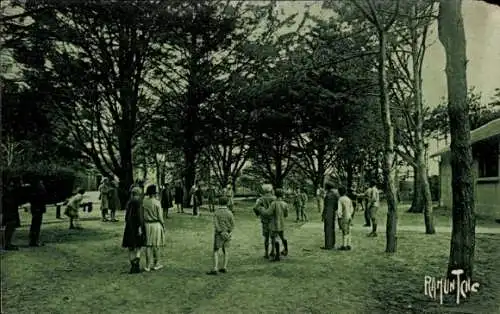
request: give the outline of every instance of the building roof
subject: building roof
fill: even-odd
[[[486,124],[472,131],[471,132],[470,144],[473,144],[483,140],[489,139],[489,138],[500,135],[500,118],[489,122]],[[449,146],[436,152],[430,155],[430,157],[435,157],[443,154],[450,151]]]

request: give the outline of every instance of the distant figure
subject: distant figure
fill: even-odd
[[[297,188],[294,194],[293,200],[294,199],[293,203],[296,211],[296,220],[297,222],[302,221],[307,221],[307,216],[305,212],[305,208],[307,201],[307,194],[303,192],[302,192],[300,188]]]
[[[261,213],[267,211],[271,204],[276,198],[272,193],[273,189],[271,185],[262,185],[263,195],[259,198],[257,200],[253,210],[256,215],[261,218],[262,231],[262,235],[264,238],[264,247],[265,251],[264,258],[269,259],[267,258],[275,256],[274,245],[272,242],[271,249],[271,254],[269,254],[269,247],[270,241],[272,237],[271,230],[271,222],[272,218],[269,216]]]
[[[18,180],[8,180],[4,176],[3,180],[2,207],[2,224],[5,228],[5,239],[4,248],[5,250],[14,251],[18,250],[18,246],[12,244],[12,240],[16,229],[20,226],[20,221],[19,208],[21,195],[22,191],[21,189],[21,185]]]
[[[233,181],[232,176],[229,176],[228,179],[228,183],[225,188],[225,195],[228,199],[228,207],[231,212],[234,212],[234,200]]]
[[[213,270],[206,273],[209,275],[217,275],[217,271],[222,273],[226,273],[227,271],[229,255],[228,249],[229,249],[232,236],[232,233],[234,229],[234,218],[233,214],[227,207],[228,199],[222,196],[219,201],[219,207],[215,210],[214,219],[214,235],[213,258]],[[219,252],[222,251],[223,255],[223,267],[219,269],[218,266]]]
[[[201,210],[201,206],[203,205],[203,191],[201,187],[197,184],[195,193],[194,198],[196,205],[198,209],[198,216],[200,215],[199,211]]]
[[[316,194],[316,199],[318,211],[320,214],[323,210],[324,204],[324,198],[326,194],[325,190],[321,187],[317,189]]]
[[[368,200],[367,202],[367,206],[369,214],[370,219],[372,224],[372,232],[367,236],[372,237],[376,237],[377,235],[377,214],[380,203],[380,199],[379,192],[376,186],[376,182],[372,181],[370,185],[370,187],[366,192],[366,196]]]
[[[118,183],[114,181],[110,181],[109,183],[109,187],[107,195],[108,197],[108,205],[110,212],[110,221],[113,222],[117,222],[116,215],[116,211],[121,208],[121,204],[119,196],[119,190]]]
[[[308,220],[307,214],[306,211],[306,206],[308,201],[308,197],[306,193],[302,190],[299,187],[298,192],[300,200],[300,216],[302,221],[307,222]]]
[[[145,247],[146,245],[146,267],[143,269],[148,272],[152,269],[158,270],[164,267],[159,263],[160,256],[160,248],[164,246],[166,242],[165,233],[165,223],[163,218],[163,214],[160,202],[155,197],[157,193],[156,187],[154,184],[147,187],[143,203],[144,216],[146,240]]]
[[[208,202],[209,212],[214,212],[215,210],[215,201],[216,193],[215,189],[211,184],[207,190],[207,198]]]
[[[99,193],[99,199],[101,202],[101,207],[102,221],[104,222],[108,221],[107,214],[108,216],[109,204],[109,196],[108,196],[110,189],[109,183],[109,179],[108,178],[104,178],[102,179],[101,184],[98,189]]]
[[[320,249],[329,250],[334,249],[335,245],[335,222],[337,214],[339,196],[338,192],[333,189],[333,186],[330,182],[325,185],[327,191],[324,200],[324,205],[322,215],[322,220],[324,223],[324,246]]]
[[[170,209],[173,205],[173,200],[171,190],[168,184],[168,183],[162,188],[161,197],[161,204],[164,214],[164,215],[166,219],[170,218],[168,216],[169,207]]]
[[[140,189],[138,188],[132,190],[130,199],[126,207],[125,228],[121,247],[128,248],[129,252],[129,258],[131,265],[130,274],[140,273],[140,260],[141,248],[145,243],[145,235],[144,214],[142,206],[142,194]]]
[[[347,196],[346,189],[342,186],[339,190],[340,197],[338,201],[338,206],[337,217],[339,222],[339,226],[342,231],[343,237],[343,243],[339,250],[351,250],[351,236],[350,232],[351,226],[351,221],[354,210],[352,200]]]
[[[83,199],[83,195],[85,194],[85,190],[83,189],[78,189],[78,192],[70,198],[66,207],[65,214],[66,215],[70,218],[70,224],[69,229],[82,229],[82,228],[78,222],[79,216],[79,211],[80,205]]]
[[[199,199],[200,189],[196,182],[192,187],[190,191],[191,199],[191,203],[193,207],[193,216],[199,217],[199,211],[198,211],[201,204],[200,203],[200,197]]]
[[[175,188],[175,202],[177,209],[177,213],[184,213],[183,204],[184,191],[183,188],[180,183],[178,183]]]
[[[42,180],[39,180],[36,184],[32,189],[30,204],[31,206],[31,213],[32,217],[29,235],[29,246],[33,247],[37,247],[43,245],[40,241],[40,235],[43,215],[46,211],[46,207],[47,199],[48,195]]]
[[[271,204],[268,209],[262,209],[261,214],[266,215],[271,217],[271,225],[272,241],[274,245],[275,253],[274,259],[271,261],[280,261],[280,246],[278,239],[279,238],[284,246],[284,250],[281,255],[286,256],[288,255],[288,242],[284,235],[285,227],[285,218],[288,216],[289,206],[283,199],[284,194],[282,189],[276,189],[275,193],[276,199]]]

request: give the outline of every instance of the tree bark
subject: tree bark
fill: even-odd
[[[426,234],[435,234],[435,230],[433,222],[433,208],[429,182],[427,174],[427,169],[425,156],[424,121],[422,87],[422,75],[421,71],[423,60],[423,55],[425,52],[425,34],[421,44],[424,48],[421,56],[418,41],[417,26],[413,23],[417,23],[416,18],[418,14],[417,4],[415,3],[412,8],[415,19],[412,21],[412,59],[415,114],[416,118],[415,141],[415,153],[419,186],[417,188],[421,194],[426,232]]]
[[[132,145],[131,136],[127,136],[127,134],[121,134],[119,142],[119,147],[121,162],[121,167],[119,177],[119,193],[121,208],[124,209],[128,200],[129,196],[128,192],[130,188],[134,181],[133,173],[132,152]]]
[[[424,221],[426,230],[426,234],[435,234],[435,231],[433,219],[433,207],[429,181],[427,174],[427,170],[425,164],[425,153],[422,146],[417,151],[418,175],[420,183],[419,189],[422,197],[422,202],[424,217]]]
[[[184,200],[183,200],[185,208],[189,208],[191,187],[194,185],[196,177],[196,155],[190,147],[185,147],[184,154],[185,165],[184,174],[184,185],[185,191],[184,196]]]
[[[472,151],[470,143],[470,128],[468,114],[466,64],[466,44],[462,14],[462,0],[441,0],[439,6],[438,29],[439,40],[443,44],[446,55],[446,69],[448,96],[448,112],[450,128],[451,142],[450,146],[451,152],[452,184],[452,231],[448,269],[448,276],[453,277],[452,271],[458,269],[463,270],[462,278],[472,279],[475,244],[475,209],[473,191],[474,184]]]
[[[387,34],[385,30],[380,30],[378,33],[379,40],[378,69],[378,77],[380,89],[380,102],[385,141],[383,170],[385,182],[385,191],[388,209],[387,215],[386,234],[386,252],[391,253],[396,252],[397,244],[397,239],[396,235],[397,227],[397,192],[395,182],[395,171],[394,162],[395,158],[394,139],[394,128],[392,123],[389,96],[388,92],[386,67],[387,59]]]
[[[413,167],[414,178],[412,202],[411,206],[408,212],[413,213],[423,213],[423,193],[422,184],[420,181],[419,171],[417,166]]]

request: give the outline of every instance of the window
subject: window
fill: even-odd
[[[476,153],[478,164],[478,178],[487,178],[500,177],[499,166],[499,159],[500,153],[498,140],[494,141],[491,141],[479,143],[477,146],[477,155]]]

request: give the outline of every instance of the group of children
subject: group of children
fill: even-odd
[[[157,193],[155,185],[149,185],[146,189],[145,195],[143,195],[143,187],[139,185],[131,188],[129,200],[126,207],[125,227],[122,244],[123,248],[128,248],[129,252],[129,258],[131,266],[130,273],[133,274],[141,272],[140,264],[141,250],[144,246],[146,250],[146,262],[145,271],[158,270],[164,267],[159,263],[160,253],[160,248],[164,246],[166,241],[165,235],[166,233],[163,207],[160,201],[156,197]],[[218,207],[214,209],[213,222],[214,226],[213,269],[207,273],[215,276],[218,272],[223,273],[227,272],[227,267],[229,255],[228,249],[230,245],[232,234],[234,227],[234,216],[228,205],[230,202],[226,196],[219,198]],[[221,252],[223,256],[223,265],[219,269],[219,255]],[[167,201],[167,209],[171,205],[171,201]]]
[[[101,202],[101,207],[102,221],[105,222],[109,221],[113,222],[117,222],[116,216],[116,212],[120,207],[119,188],[117,182],[111,179],[107,178],[103,178],[99,187],[98,186],[99,195],[99,199]],[[110,219],[108,219],[108,212],[110,215]]]

